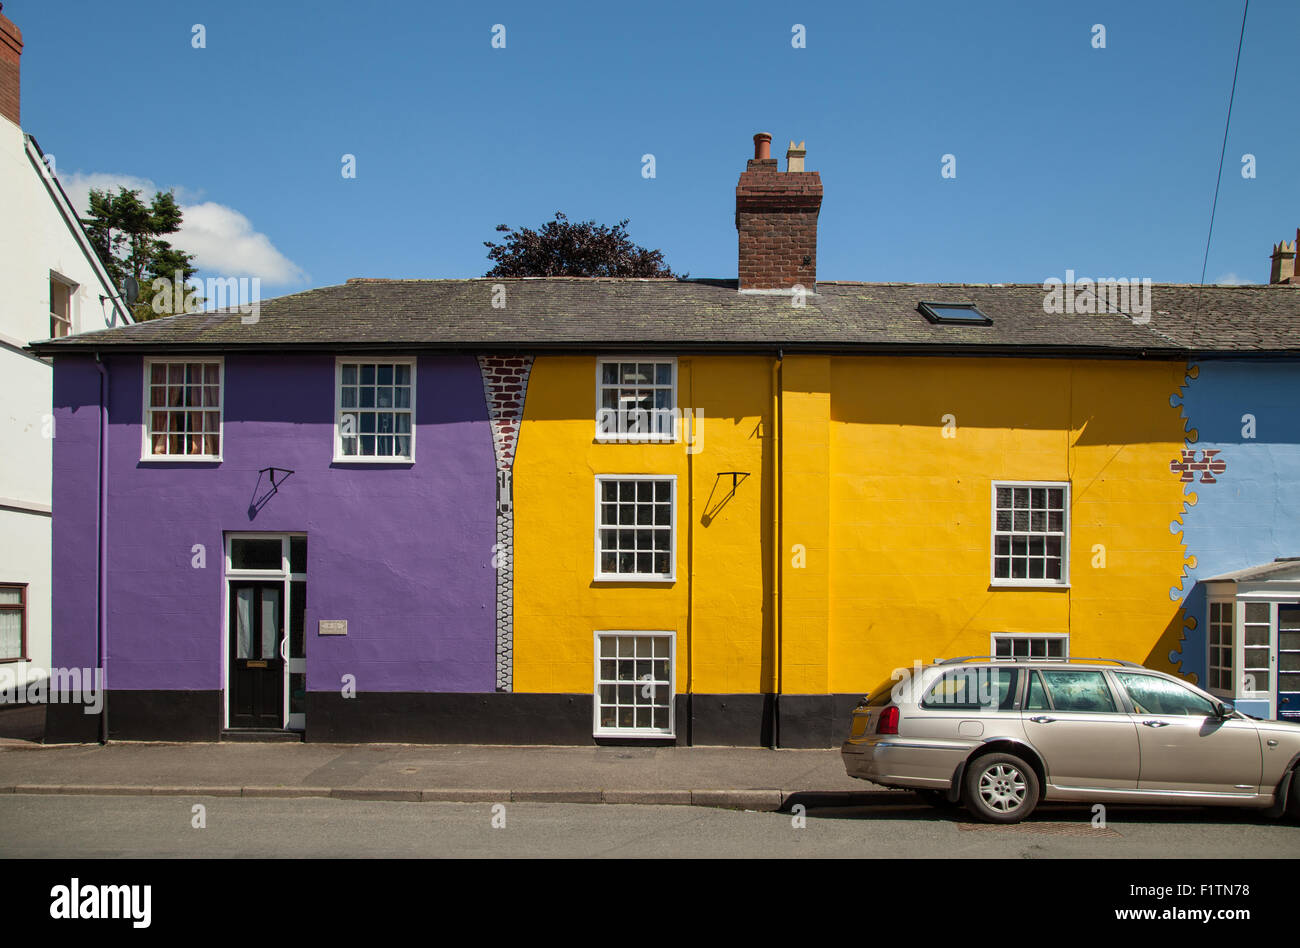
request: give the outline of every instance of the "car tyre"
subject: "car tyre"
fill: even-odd
[[[1005,824],[1017,823],[1029,816],[1037,806],[1039,795],[1039,781],[1032,767],[1020,757],[1005,753],[993,753],[978,758],[969,764],[964,775],[964,800],[969,811],[978,818],[987,822]]]
[[[1284,813],[1286,818],[1292,822],[1300,822],[1300,767],[1293,774],[1289,789]]]

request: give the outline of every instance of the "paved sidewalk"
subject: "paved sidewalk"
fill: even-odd
[[[126,743],[50,746],[10,743],[0,745],[0,793],[139,794],[300,797],[309,796],[398,801],[625,803],[703,805],[774,811],[798,803],[842,806],[881,801],[881,795],[900,794],[846,776],[837,750],[782,750],[698,747],[677,748],[275,743]]]

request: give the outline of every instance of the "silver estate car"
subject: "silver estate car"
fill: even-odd
[[[1040,801],[1220,805],[1267,809],[1272,816],[1300,817],[1300,786],[1292,785],[1300,755],[1300,724],[1255,719],[1176,677],[1128,662],[1102,659],[1018,660],[966,657],[901,671],[862,700],[853,712],[851,734],[841,747],[847,774],[888,787],[914,789],[936,806],[963,803],[974,816],[990,822],[1015,823],[1032,813]]]

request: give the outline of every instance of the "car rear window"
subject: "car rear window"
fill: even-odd
[[[886,705],[890,703],[893,689],[898,682],[898,679],[891,677],[874,688],[870,691],[866,700],[866,706],[877,707]]]
[[[927,693],[920,706],[928,710],[1012,710],[1015,700],[1019,669],[1012,667],[994,667],[959,668],[945,672]]]

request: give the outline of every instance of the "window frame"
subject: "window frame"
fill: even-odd
[[[52,270],[48,273],[51,286],[51,291],[56,283],[62,286],[67,294],[67,314],[66,319],[59,317],[54,311],[54,301],[52,293],[50,301],[51,338],[65,338],[76,333],[75,324],[74,300],[79,284]],[[65,324],[66,331],[60,334],[54,334],[55,324]]]
[[[599,629],[593,631],[593,738],[633,738],[659,740],[676,739],[675,707],[677,694],[676,687],[676,631],[670,630]],[[601,700],[600,689],[602,682],[600,671],[601,653],[601,641],[603,637],[665,638],[669,641],[668,652],[668,726],[666,730],[638,728],[603,727],[600,722]],[[626,682],[614,682],[614,684],[626,684]]]
[[[224,426],[224,410],[226,389],[224,373],[224,356],[181,357],[147,357],[143,358],[142,389],[142,403],[141,462],[186,463],[219,463],[223,461],[225,445]],[[159,364],[164,365],[180,364],[185,365],[199,364],[206,365],[213,364],[218,367],[218,403],[216,407],[218,420],[217,433],[219,451],[215,454],[156,454],[152,452],[153,432],[152,428],[151,383],[152,367]],[[204,407],[198,410],[206,412],[212,409]],[[162,406],[170,412],[171,406]]]
[[[418,356],[364,355],[335,357],[333,440],[333,464],[370,464],[411,465],[415,463],[417,446]],[[407,365],[410,369],[410,456],[389,455],[384,456],[346,455],[342,453],[341,417],[343,412],[342,401],[342,369],[344,364],[372,364]],[[394,413],[408,410],[393,408]],[[375,411],[391,410],[375,408]]]
[[[1012,663],[1018,659],[1014,654],[1009,657],[999,657],[997,651],[998,639],[1011,640],[1063,640],[1063,656],[1059,658],[1047,656],[1038,657],[1031,655],[1022,657],[1031,661],[1042,662],[1068,662],[1070,650],[1070,633],[1031,633],[991,632],[990,637],[990,648],[989,655],[994,661]]]
[[[668,444],[677,443],[680,439],[678,420],[680,416],[678,400],[678,359],[674,356],[655,356],[630,354],[597,356],[595,362],[595,429],[594,440],[598,443],[629,443],[636,444],[655,443]],[[601,420],[603,393],[606,388],[620,389],[620,383],[608,387],[603,381],[603,367],[607,364],[642,363],[669,364],[671,371],[670,396],[671,406],[667,410],[671,419],[671,432],[667,434],[657,432],[611,433],[602,431]],[[663,387],[653,383],[649,386],[654,390]]]
[[[1206,653],[1207,691],[1220,697],[1235,699],[1239,690],[1235,671],[1240,665],[1236,652],[1239,640],[1236,624],[1238,612],[1236,599],[1232,596],[1211,596],[1207,597],[1206,612]],[[1214,650],[1227,648],[1230,664],[1226,667],[1216,663]],[[1220,607],[1220,617],[1224,608],[1230,612],[1226,624],[1221,617],[1217,622],[1213,619],[1215,606]],[[1213,641],[1215,633],[1226,627],[1228,644]],[[1226,673],[1228,686],[1216,685],[1215,672]]]
[[[917,310],[932,324],[939,325],[977,326],[988,326],[993,324],[993,319],[979,309],[978,304],[971,302],[960,302],[928,300],[918,302]],[[978,318],[964,319],[944,315],[937,309],[957,309],[971,312]]]
[[[989,575],[991,588],[1025,588],[1070,589],[1070,554],[1072,523],[1072,499],[1070,481],[1055,481],[991,480],[990,487]],[[999,488],[1058,488],[1063,490],[1062,509],[1064,524],[1061,533],[1061,579],[997,577],[996,573],[997,541],[999,535],[1016,536],[1016,531],[998,531],[997,526],[997,492]],[[1049,532],[1043,535],[1054,535]]]
[[[10,657],[0,656],[0,664],[23,662],[29,661],[27,646],[28,642],[28,595],[29,583],[0,582],[0,588],[7,589],[17,589],[20,594],[20,602],[15,606],[11,604],[0,604],[0,612],[18,612],[20,619],[19,655]]]
[[[1237,671],[1234,683],[1236,690],[1235,700],[1268,701],[1271,713],[1276,713],[1275,694],[1278,686],[1276,652],[1277,604],[1274,600],[1244,596],[1239,593],[1234,599],[1238,607],[1234,611],[1234,643],[1233,656]],[[1257,627],[1264,623],[1247,621],[1248,607],[1255,604],[1265,606],[1268,612],[1265,645],[1248,645],[1246,641],[1246,625]],[[1265,649],[1268,654],[1268,669],[1262,669],[1256,666],[1247,667],[1245,652],[1246,648]],[[1268,687],[1249,690],[1245,687],[1247,674],[1257,671],[1266,671],[1268,675]]]
[[[677,540],[677,474],[595,474],[594,478],[593,541],[593,581],[600,583],[623,583],[644,584],[649,583],[672,584],[676,582],[676,571],[678,547]],[[666,481],[670,483],[669,565],[669,574],[619,573],[604,573],[601,568],[601,519],[602,485],[608,481]]]

